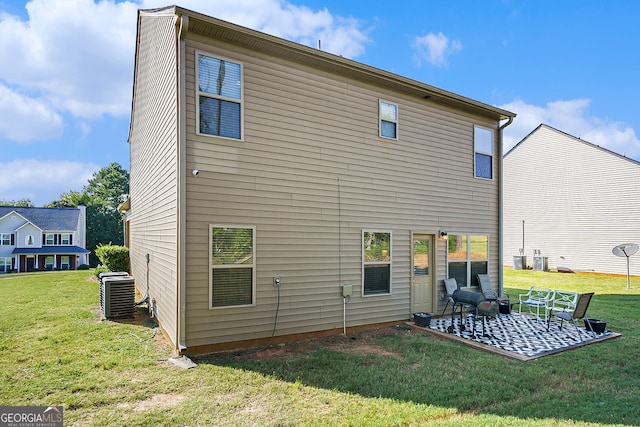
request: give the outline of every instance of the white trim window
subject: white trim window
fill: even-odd
[[[474,126],[474,174],[476,178],[493,179],[493,131],[489,129],[476,126]]]
[[[398,108],[397,104],[389,102],[383,100],[379,100],[379,137],[388,138],[398,140]]]
[[[11,246],[11,240],[12,234],[10,233],[0,233],[0,245],[5,246]]]
[[[11,271],[12,269],[12,258],[2,257],[0,257],[0,273],[7,273]]]
[[[54,266],[54,257],[52,256],[46,256],[45,260],[44,267],[46,270],[53,270]]]
[[[34,246],[34,239],[32,235],[29,235],[25,236],[25,246]]]
[[[487,235],[460,234],[456,234],[448,233],[447,261],[447,278],[455,278],[460,287],[468,287],[479,286],[476,279],[477,274],[488,274],[489,246],[489,239]]]
[[[65,270],[69,270],[70,268],[70,257],[66,255],[64,255],[60,257],[60,269]]]
[[[54,245],[55,243],[55,235],[52,233],[46,233],[45,236],[45,245]]]
[[[69,233],[62,233],[61,235],[61,239],[60,244],[63,245],[67,245],[67,246],[71,244],[71,234]]]
[[[256,263],[255,256],[255,238],[256,230],[254,226],[230,226],[210,225],[209,239],[210,243],[210,284],[209,288],[210,300],[210,308],[217,308],[237,306],[250,306],[255,304]]]
[[[388,231],[374,231],[362,230],[362,296],[379,295],[386,295],[391,293],[392,253],[391,254],[392,240],[392,234]]]
[[[243,76],[242,64],[225,59],[214,57],[196,51],[196,75],[198,107],[197,112],[197,134],[216,136],[239,140],[243,140]]]

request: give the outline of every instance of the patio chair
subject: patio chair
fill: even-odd
[[[477,274],[477,280],[480,286],[481,290],[485,297],[487,301],[494,301],[498,303],[509,303],[509,295],[501,296],[496,292],[492,286],[490,276],[487,274]]]
[[[579,295],[577,292],[569,291],[558,290],[554,290],[549,299],[547,309],[548,314],[550,315],[554,312],[573,312],[576,307]]]
[[[447,300],[441,316],[443,317],[449,304],[453,305],[452,306],[452,317],[457,305],[460,305],[461,314],[465,304],[457,304],[453,297],[454,292],[458,290],[457,282],[455,278],[449,278],[444,280],[444,284],[446,289],[447,295],[446,294]]]
[[[540,319],[540,310],[543,309],[546,318],[547,312],[547,307],[551,292],[551,289],[547,288],[539,288],[532,285],[526,294],[519,294],[518,300],[519,310],[522,314],[522,306],[524,305],[528,307],[530,314],[534,314],[532,310],[535,306],[536,312],[536,318]]]
[[[594,294],[593,292],[581,294],[573,311],[574,312],[568,311],[550,312],[547,321],[547,331],[549,330],[550,326],[551,317],[557,317],[561,320],[559,328],[562,329],[564,320],[573,322],[577,332],[579,341],[583,341],[581,339],[580,331],[578,328],[578,320],[584,319],[588,307],[591,299]]]

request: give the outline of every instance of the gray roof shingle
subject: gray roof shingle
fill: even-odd
[[[78,208],[52,208],[30,207],[0,206],[0,218],[14,211],[22,216],[44,231],[74,231],[77,229],[80,211]]]

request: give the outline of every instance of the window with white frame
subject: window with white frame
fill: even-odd
[[[28,246],[33,246],[34,244],[34,239],[32,235],[27,235],[25,238],[25,245]]]
[[[12,262],[12,258],[0,257],[0,273],[6,273],[11,271],[12,267],[11,262]]]
[[[382,137],[394,139],[398,139],[398,108],[397,104],[391,103],[383,100],[379,100],[379,136]]]
[[[45,266],[44,264],[45,269],[50,270],[54,269],[53,268],[54,261],[54,257],[52,256],[47,256],[45,259]]]
[[[48,233],[46,234],[45,235],[45,245],[54,245],[55,243],[55,235],[52,233]]]
[[[196,52],[196,62],[198,106],[197,114],[198,120],[198,133],[203,134],[235,139],[243,139],[242,111],[243,109],[242,64]]]
[[[70,245],[71,243],[71,234],[67,233],[62,233],[60,239],[60,244],[63,245]]]
[[[69,270],[70,268],[70,257],[68,256],[61,256],[60,261],[60,269],[65,270]]]
[[[255,246],[255,227],[229,226],[221,226],[211,225],[210,230],[210,308],[253,305],[255,301],[255,279],[256,275]]]
[[[391,232],[369,231],[363,230],[362,234],[363,256],[362,270],[363,290],[362,292],[364,296],[373,295],[391,294]]]
[[[489,179],[493,179],[493,133],[491,130],[477,126],[474,126],[474,159],[475,177]]]
[[[6,246],[10,246],[11,244],[11,236],[13,236],[9,233],[1,233],[0,236],[0,245]]]
[[[449,278],[455,278],[460,287],[467,287],[478,286],[476,275],[488,273],[488,261],[489,257],[488,244],[488,236],[484,235],[460,234],[450,234],[448,236],[447,263],[447,272]]]

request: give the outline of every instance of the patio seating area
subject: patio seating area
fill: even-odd
[[[530,360],[595,343],[619,337],[620,334],[607,330],[600,334],[585,330],[584,326],[578,327],[579,335],[573,327],[560,328],[560,323],[551,319],[548,329],[547,322],[540,322],[533,316],[523,313],[514,312],[509,314],[499,314],[495,317],[482,317],[479,321],[484,322],[481,328],[472,328],[473,316],[468,316],[464,321],[468,327],[460,328],[461,322],[459,317],[446,316],[436,319],[432,319],[429,326],[420,329],[435,335],[455,340],[470,346],[519,360]]]

